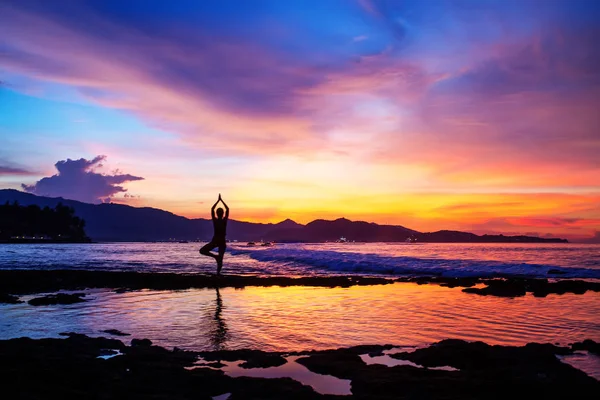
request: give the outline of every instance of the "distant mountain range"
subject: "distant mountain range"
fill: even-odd
[[[212,222],[208,219],[189,219],[163,210],[146,207],[140,208],[113,203],[91,204],[60,198],[43,197],[10,189],[0,190],[0,203],[17,201],[21,205],[33,205],[55,207],[59,202],[74,208],[77,215],[86,221],[85,228],[87,235],[95,241],[154,241],[177,240],[209,240],[212,235]],[[553,243],[568,242],[564,239],[548,239],[526,236],[481,235],[465,232],[444,230],[435,232],[422,233],[399,225],[382,225],[340,218],[332,221],[317,219],[305,225],[299,224],[289,219],[275,224],[254,223],[232,220],[228,222],[228,239],[241,241],[314,242],[334,241],[342,237],[359,242],[403,242],[410,238],[422,242],[466,242],[470,243],[515,242],[542,242]]]

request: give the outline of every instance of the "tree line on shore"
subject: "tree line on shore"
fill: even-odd
[[[0,206],[0,241],[9,242],[34,241],[86,242],[90,241],[85,232],[85,221],[75,215],[75,210],[71,207],[59,203],[53,208],[47,207],[41,208],[36,205],[22,206],[16,201],[12,203],[7,202]]]

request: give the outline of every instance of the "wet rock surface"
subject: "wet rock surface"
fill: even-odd
[[[243,350],[195,353],[181,350],[171,351],[153,345],[127,346],[117,339],[93,338],[69,332],[67,339],[45,339],[35,340],[24,338],[0,341],[0,370],[4,393],[18,393],[20,399],[55,398],[103,398],[208,399],[224,393],[231,393],[230,399],[340,399],[336,396],[318,394],[310,387],[288,378],[270,379],[226,376],[222,371],[201,367],[193,368],[199,354],[206,360],[243,360],[257,367],[277,364],[282,357],[282,353]],[[545,344],[529,344],[523,347],[491,346],[480,342],[470,343],[458,340],[445,340],[435,345],[409,353],[399,353],[391,356],[410,360],[426,366],[452,365],[461,371],[443,371],[403,366],[366,365],[359,356],[366,353],[379,354],[392,346],[359,346],[345,349],[305,352],[297,361],[314,372],[352,380],[352,395],[344,398],[371,399],[500,399],[512,398],[581,399],[594,398],[600,388],[600,383],[582,372],[557,360],[556,354],[568,354],[572,349]],[[118,350],[122,355],[104,360],[96,357],[114,353]]]
[[[261,368],[276,367],[286,363],[286,359],[277,353],[272,353],[255,350],[249,350],[243,349],[241,350],[225,350],[209,352],[201,352],[200,355],[205,361],[236,361],[243,360],[245,361],[239,365],[243,368]]]
[[[130,336],[130,334],[128,333],[126,333],[116,329],[106,329],[108,330],[104,330],[101,332],[106,333],[115,336]]]
[[[307,286],[330,287],[348,287],[356,285],[368,285],[391,284],[395,280],[375,277],[341,276],[303,277],[296,278],[280,276],[267,277],[232,275],[224,275],[220,276],[200,274],[148,273],[78,270],[2,270],[0,274],[0,292],[14,295],[31,293],[50,292],[61,290],[79,290],[87,288],[110,288],[122,292],[130,290],[148,289],[159,290],[177,290],[197,288],[222,288],[226,287],[241,288],[248,286]]]
[[[393,354],[389,357],[408,360],[427,367],[453,366],[460,371],[444,371],[401,366],[365,365],[353,351],[341,350],[329,352],[316,352],[311,357],[297,360],[314,372],[352,380],[353,397],[386,399],[397,398],[416,399],[420,398],[445,399],[489,399],[530,398],[531,394],[536,398],[556,399],[569,398],[585,399],[594,397],[600,387],[600,383],[581,371],[559,361],[555,355],[572,353],[570,349],[546,344],[529,344],[523,347],[491,346],[481,342],[470,343],[460,340],[446,340],[429,347],[412,352]]]
[[[0,293],[0,303],[11,304],[15,304],[22,303],[24,302],[20,300],[18,296],[15,296],[10,294],[4,293]]]
[[[99,288],[110,288],[119,293],[135,290],[147,289],[158,290],[180,290],[198,288],[223,288],[227,287],[240,288],[255,286],[267,287],[274,286],[350,287],[360,285],[376,285],[391,284],[395,282],[410,282],[420,284],[434,284],[451,288],[464,287],[463,291],[467,293],[505,297],[518,297],[530,293],[537,297],[544,297],[550,294],[563,294],[567,293],[582,294],[588,291],[600,292],[600,282],[594,282],[570,279],[564,279],[550,282],[546,279],[538,279],[507,277],[491,278],[477,278],[471,277],[455,278],[435,276],[427,277],[410,277],[388,278],[352,276],[318,276],[294,278],[281,276],[263,277],[258,276],[189,274],[125,272],[78,270],[0,270],[0,291],[6,299],[12,299],[16,295],[67,290],[77,290]],[[487,286],[483,287],[473,287],[482,284]]]
[[[600,356],[600,343],[594,341],[589,339],[579,342],[575,343],[571,346],[573,350],[585,350],[589,352],[598,356]]]
[[[482,283],[482,279],[480,278],[465,277],[461,278],[443,277],[427,277],[423,277],[407,278],[399,278],[399,281],[415,282],[420,285],[427,284],[439,284],[440,286],[452,288],[459,287],[471,287],[477,284]]]
[[[152,346],[152,341],[148,339],[144,338],[145,339],[135,339],[135,338],[131,340],[131,346],[134,347],[148,347]]]
[[[197,353],[184,351],[169,351],[157,346],[126,346],[117,339],[96,338],[70,333],[67,339],[47,339],[35,340],[23,338],[0,341],[0,373],[3,378],[3,392],[17,394],[19,399],[33,399],[50,398],[73,399],[91,398],[100,399],[116,398],[139,399],[208,399],[224,393],[231,393],[230,399],[327,399],[336,397],[319,395],[309,387],[290,379],[230,378],[220,371],[208,368],[184,369],[192,366],[197,358]],[[96,357],[114,352],[109,350],[119,350],[123,355],[105,360]]]
[[[463,292],[504,297],[516,297],[523,296],[530,292],[537,297],[545,297],[550,294],[563,294],[567,293],[580,294],[584,294],[587,290],[598,292],[600,291],[600,283],[580,280],[562,280],[554,282],[550,282],[545,279],[526,279],[508,278],[510,279],[481,280],[481,283],[485,283],[487,286],[483,288],[475,288],[469,287],[463,290]]]
[[[76,303],[85,302],[86,300],[82,298],[86,294],[82,293],[67,294],[61,293],[34,298],[28,301],[28,304],[35,306],[54,305],[63,304],[63,305]]]

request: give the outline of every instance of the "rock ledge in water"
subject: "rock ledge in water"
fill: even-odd
[[[207,361],[238,361],[243,360],[244,362],[240,364],[240,367],[248,369],[253,368],[262,368],[275,367],[283,365],[288,361],[280,355],[281,354],[265,352],[258,350],[243,349],[241,350],[225,350],[209,352],[203,352],[199,354]]]
[[[598,343],[592,340],[588,339],[587,339],[582,342],[578,342],[573,344],[571,347],[574,350],[586,350],[595,355],[600,356],[600,343]]]
[[[0,293],[0,303],[11,304],[15,304],[24,303],[18,297],[10,294],[4,293]]]
[[[49,305],[66,304],[72,304],[76,303],[85,302],[86,300],[82,298],[86,295],[83,293],[66,294],[62,293],[57,293],[59,294],[54,294],[36,298],[29,300],[28,304],[35,306]]]
[[[129,333],[125,333],[119,330],[115,329],[106,329],[108,330],[104,330],[101,332],[116,336],[130,336],[130,334]]]

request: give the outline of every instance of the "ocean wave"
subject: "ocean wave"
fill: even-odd
[[[241,248],[231,249],[231,255],[246,255],[257,261],[301,265],[333,272],[414,276],[473,277],[488,277],[517,276],[537,278],[555,277],[560,278],[573,278],[600,279],[600,270],[587,268],[565,267],[554,265],[482,260],[423,258],[404,256],[384,256],[376,254],[290,248],[246,249]]]

